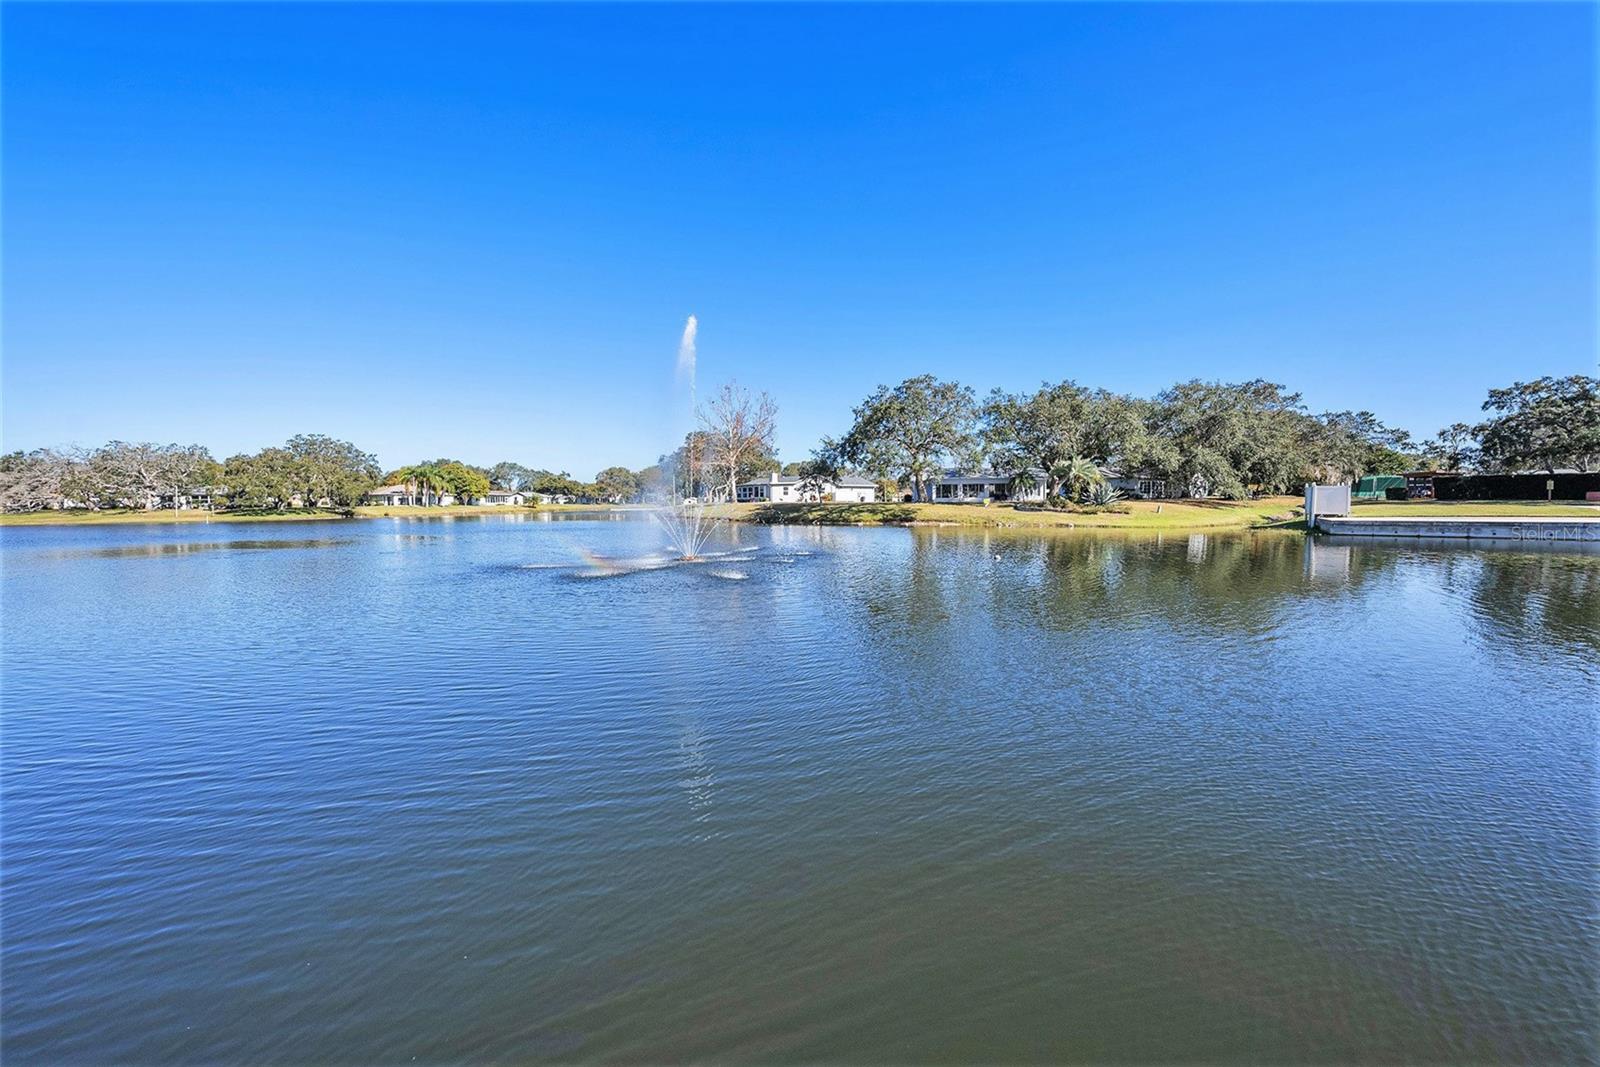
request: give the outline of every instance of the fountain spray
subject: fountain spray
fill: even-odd
[[[673,500],[651,513],[666,533],[681,561],[697,561],[704,544],[721,520],[707,516],[706,502],[694,493],[694,472],[691,468],[683,493],[678,488],[678,470],[673,472]],[[687,382],[691,420],[696,412],[697,317],[692,314],[686,320],[678,351],[676,370],[678,380]],[[686,460],[697,463],[702,460],[698,455],[685,455]]]

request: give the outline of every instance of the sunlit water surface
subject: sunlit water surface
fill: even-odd
[[[421,1062],[453,1059],[923,1061],[1580,1061],[1597,1059],[1596,721],[1600,682],[1600,556],[1570,552],[1315,542],[1293,535],[1035,536],[892,529],[737,528],[715,539],[711,563],[666,567],[648,522],[485,520],[3,530],[3,1031],[6,1062]]]

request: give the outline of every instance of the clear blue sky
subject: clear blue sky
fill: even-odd
[[[611,462],[642,467],[671,444],[672,361],[685,315],[699,315],[701,387],[732,377],[777,397],[784,458],[800,458],[877,384],[928,371],[986,389],[1063,378],[1147,395],[1178,379],[1271,377],[1303,392],[1313,410],[1365,407],[1420,434],[1475,414],[1487,387],[1521,378],[1596,371],[1594,5],[656,6],[7,6],[4,12],[4,444],[7,449],[124,439],[207,443],[219,457],[316,431],[353,439],[391,465],[444,454],[483,464],[507,458],[588,476]]]

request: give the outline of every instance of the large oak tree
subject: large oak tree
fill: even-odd
[[[971,452],[977,439],[977,405],[973,390],[956,382],[943,382],[929,374],[907,379],[895,387],[882,386],[853,410],[854,422],[848,433],[834,445],[840,459],[878,475],[895,477],[911,488],[915,500],[928,500],[931,479],[936,477],[944,460]]]

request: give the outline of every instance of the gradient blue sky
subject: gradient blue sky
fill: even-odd
[[[928,371],[986,389],[1063,378],[1147,395],[1178,379],[1270,377],[1302,391],[1313,410],[1365,407],[1421,434],[1475,414],[1488,386],[1541,375],[1596,371],[1594,5],[652,6],[7,5],[4,11],[4,442],[6,449],[127,439],[207,443],[219,457],[313,431],[351,438],[390,465],[444,454],[483,464],[507,458],[587,476],[611,462],[642,467],[672,443],[674,352],[685,315],[699,315],[701,387],[732,377],[778,398],[782,455],[799,459],[877,384]]]

